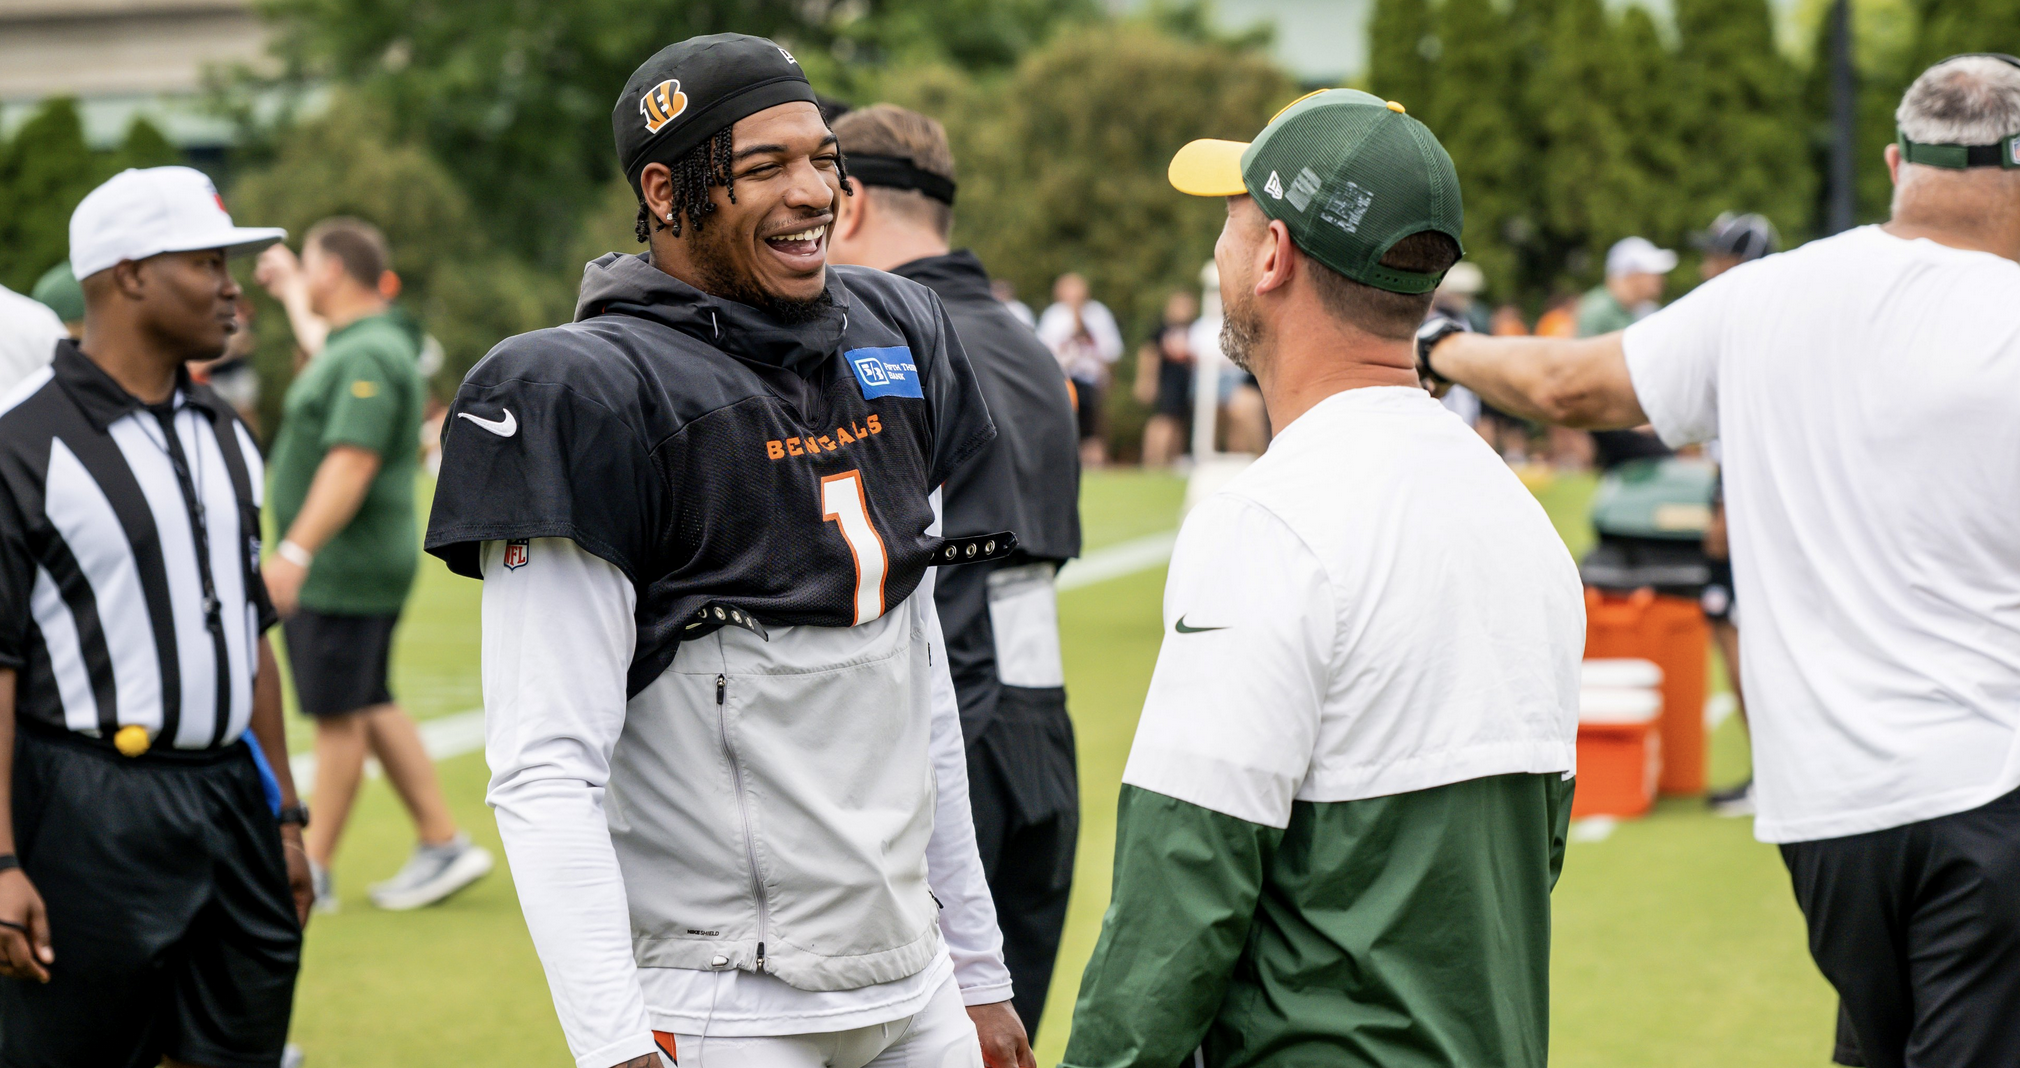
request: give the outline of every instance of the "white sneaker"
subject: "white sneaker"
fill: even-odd
[[[284,1047],[280,1068],[303,1068],[305,1057],[303,1050],[298,1044],[288,1043]]]
[[[334,888],[334,878],[332,872],[311,860],[310,865],[314,898],[311,911],[318,914],[333,914],[339,911],[340,903]]]
[[[410,910],[440,902],[490,873],[494,861],[488,851],[471,843],[466,835],[459,833],[453,840],[440,846],[417,845],[406,864],[392,879],[368,887],[368,896],[377,907],[389,910]]]

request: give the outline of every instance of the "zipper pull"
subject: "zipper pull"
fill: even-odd
[[[762,973],[765,969],[766,958],[765,953],[765,947],[763,942],[757,943],[757,949],[755,961],[757,970]]]
[[[716,703],[720,706],[725,705],[726,695],[726,676],[719,674],[716,679],[715,687]]]

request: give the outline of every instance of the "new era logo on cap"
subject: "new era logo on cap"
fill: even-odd
[[[1265,192],[1275,199],[1283,199],[1284,191],[1278,173],[1273,170],[1269,175],[1264,187]]]

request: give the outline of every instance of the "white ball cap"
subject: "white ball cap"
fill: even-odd
[[[70,224],[70,262],[75,276],[81,280],[125,260],[141,260],[163,253],[223,248],[230,256],[258,251],[286,237],[285,229],[236,227],[210,178],[199,171],[182,165],[123,170],[87,195],[74,211]]]
[[[1665,275],[1677,268],[1678,256],[1674,251],[1660,248],[1643,237],[1634,236],[1620,240],[1610,248],[1606,261],[1606,276],[1611,277],[1639,274],[1652,274]]]

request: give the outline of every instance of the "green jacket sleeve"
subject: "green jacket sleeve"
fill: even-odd
[[[1284,832],[1126,784],[1120,797],[1112,895],[1099,940],[1084,973],[1063,1068],[1177,1068],[1198,1046],[1218,1010],[1230,974],[1247,941],[1265,870]]]

